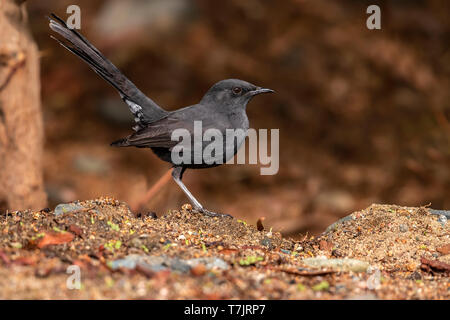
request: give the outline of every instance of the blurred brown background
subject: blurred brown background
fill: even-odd
[[[272,1],[142,0],[86,1],[65,0],[61,1],[29,1],[28,8],[31,30],[40,49],[43,109],[45,130],[44,177],[50,205],[81,199],[111,196],[129,203],[136,201],[170,167],[155,157],[150,150],[109,148],[109,143],[130,134],[132,121],[127,108],[113,89],[82,62],[49,38],[50,31],[45,16],[53,12],[66,19],[67,5],[76,4],[81,7],[81,32],[110,59],[144,92],[162,106],[171,110],[197,102],[212,84],[224,78],[239,78],[276,90],[277,94],[254,98],[247,108],[252,128],[280,128],[280,170],[276,176],[261,176],[258,165],[224,166],[207,170],[187,171],[184,181],[207,208],[228,213],[253,224],[258,217],[266,216],[266,225],[293,236],[301,232],[317,233],[337,218],[376,202],[415,206],[430,204],[435,208],[450,208],[450,76],[450,1],[388,1]],[[146,207],[159,215],[188,201],[172,180]],[[377,3],[382,9],[382,30],[366,29],[366,6]]]

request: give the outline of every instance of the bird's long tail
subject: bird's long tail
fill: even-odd
[[[98,74],[118,90],[122,98],[128,105],[131,111],[135,115],[137,124],[147,123],[155,121],[165,116],[167,112],[159,107],[156,103],[146,96],[128,79],[97,49],[83,36],[75,30],[69,28],[64,21],[54,14],[51,14],[49,27],[63,37],[69,42],[64,42],[52,37],[64,47],[82,59]]]

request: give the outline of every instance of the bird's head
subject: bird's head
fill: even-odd
[[[218,82],[211,87],[204,96],[201,101],[201,103],[214,103],[222,105],[224,104],[229,105],[229,104],[239,106],[245,107],[252,97],[262,93],[267,93],[274,92],[273,90],[259,87],[245,81],[237,79],[227,79]]]

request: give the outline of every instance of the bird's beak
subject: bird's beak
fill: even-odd
[[[275,91],[271,89],[258,87],[258,88],[249,92],[251,96],[252,96],[264,93],[271,93],[275,92]]]

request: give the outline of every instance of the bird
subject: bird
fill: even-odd
[[[274,92],[274,90],[257,86],[243,80],[235,79],[226,79],[217,82],[208,90],[198,103],[172,111],[165,110],[142,92],[111,62],[80,33],[74,29],[68,27],[64,20],[52,13],[48,18],[50,29],[66,39],[61,41],[55,37],[51,36],[54,40],[88,64],[96,73],[109,83],[118,91],[121,98],[128,106],[134,117],[133,133],[126,137],[110,144],[115,147],[126,147],[149,148],[162,160],[172,165],[172,178],[187,196],[196,211],[210,217],[231,216],[227,214],[214,212],[207,209],[196,199],[182,181],[184,172],[188,169],[200,169],[214,167],[226,162],[235,155],[243,143],[249,128],[249,122],[246,112],[246,106],[253,97],[260,94]],[[196,122],[201,124],[202,133],[212,128],[225,137],[227,130],[241,130],[242,134],[236,136],[231,145],[223,140],[223,147],[222,152],[218,152],[218,156],[222,161],[211,162],[211,159],[200,157],[200,161],[196,161],[196,149],[192,144],[183,150],[186,154],[190,161],[174,161],[173,153],[175,146],[180,142],[173,139],[172,134],[179,129],[193,136]],[[208,143],[202,142],[200,152],[204,151]]]

